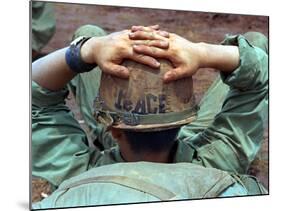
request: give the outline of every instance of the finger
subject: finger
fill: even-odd
[[[130,57],[129,55],[129,59],[133,60],[142,64],[148,65],[149,66],[153,68],[158,68],[160,67],[160,63],[154,58],[146,55],[140,54],[134,52]]]
[[[177,80],[187,77],[191,76],[190,75],[186,68],[180,67],[173,69],[165,73],[163,77],[164,82],[167,83]]]
[[[147,46],[145,45],[134,45],[133,48],[133,50],[137,53],[146,55],[151,56],[155,58],[166,58],[168,54],[167,55],[167,51],[159,48]]]
[[[117,76],[118,77],[126,79],[129,77],[129,70],[125,67],[117,64],[111,63],[106,65],[101,68],[103,72],[104,71],[106,73]]]
[[[160,28],[161,27],[157,24],[155,25],[151,25],[147,27],[150,28],[154,30],[159,30]]]
[[[169,43],[168,41],[156,40],[137,40],[132,43],[135,45],[141,45],[152,46],[164,49],[168,49],[169,47]]]
[[[150,32],[154,31],[161,36],[168,38],[169,38],[169,33],[166,31],[160,30],[159,31],[160,27],[159,25],[154,25],[146,27],[142,26],[132,26],[131,28],[131,32],[141,31]]]
[[[133,40],[167,40],[166,38],[160,35],[153,31],[151,32],[139,31],[135,31],[137,32],[133,32],[129,33],[129,38]]]
[[[132,32],[139,31],[144,31],[151,32],[149,31],[159,30],[160,26],[159,28],[159,25],[154,25],[146,27],[144,26],[132,26],[131,29]]]
[[[132,32],[141,31],[150,32],[154,30],[154,29],[148,27],[140,26],[132,26],[131,29]]]
[[[156,31],[156,33],[163,37],[169,38],[170,37],[168,32],[164,31]]]

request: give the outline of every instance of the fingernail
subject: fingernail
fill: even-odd
[[[167,73],[163,75],[165,76],[163,78],[165,82],[169,82],[171,78],[171,74]]]
[[[165,84],[166,83],[172,82],[170,81],[172,80],[168,77],[164,76],[163,80]]]
[[[156,61],[155,64],[157,67],[160,67],[160,63]]]
[[[129,73],[128,70],[124,68],[123,70],[123,68],[119,70],[121,72],[125,74],[128,74]]]
[[[132,33],[129,33],[130,38],[131,37],[134,37],[134,33],[130,32]]]
[[[128,78],[129,76],[129,72],[125,70],[122,70],[121,73],[124,78]]]
[[[169,37],[169,33],[165,31],[162,31],[162,36],[167,37]]]

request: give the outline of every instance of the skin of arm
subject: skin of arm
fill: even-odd
[[[93,167],[92,165],[99,160],[101,156],[100,151],[95,148],[90,149],[88,145],[87,135],[82,129],[72,113],[65,103],[65,99],[67,96],[67,89],[62,89],[76,74],[68,66],[65,59],[65,53],[68,48],[63,48],[37,60],[32,65],[32,78],[35,83],[32,82],[32,175],[46,179],[55,186],[59,186],[63,181],[84,172],[88,169]],[[85,42],[80,51],[82,60],[88,63],[95,63],[101,67],[103,71],[123,77],[128,77],[121,71],[117,71],[123,68],[119,65],[123,58],[130,58],[155,67],[156,60],[134,52],[132,47],[135,41],[130,40],[128,34],[131,32],[128,30],[97,38],[92,38]],[[155,41],[149,41],[151,46],[159,46],[163,48],[167,48],[169,43]],[[104,133],[98,137],[104,137]]]
[[[32,63],[32,80],[36,82],[42,86],[43,87],[53,91],[59,90],[63,88],[76,74],[76,73],[71,70],[68,66],[65,60],[65,53],[67,49],[68,48],[65,48],[58,50]]]
[[[96,64],[105,72],[124,78],[129,78],[129,72],[127,68],[120,65],[124,59],[130,59],[150,66],[157,69],[160,65],[153,57],[137,53],[133,49],[133,45],[138,41],[129,39],[130,30],[125,30],[120,32],[116,32],[102,37],[94,37],[85,42],[81,49],[81,59],[85,62],[92,64]],[[62,89],[76,74],[75,72],[70,69],[65,60],[65,53],[68,48],[63,48],[52,53],[32,63],[32,80],[39,84],[41,86],[50,90],[55,91]],[[164,36],[168,37],[169,33],[158,31],[157,27],[152,26],[153,30],[155,30],[158,35],[156,39],[147,42],[147,46],[152,46],[155,48],[167,49],[169,45],[168,41],[158,39]]]
[[[224,101],[221,109],[207,127],[198,135],[194,136],[187,141],[191,143],[198,149],[196,163],[204,166],[216,168],[237,173],[246,174],[251,163],[255,158],[261,147],[263,139],[263,133],[268,116],[268,56],[266,52],[254,46],[249,46],[249,44],[241,39],[238,46],[245,49],[240,52],[238,47],[234,46],[215,45],[206,43],[194,43],[174,34],[170,34],[170,38],[165,40],[170,40],[169,49],[162,50],[150,48],[144,45],[135,46],[134,50],[139,53],[145,53],[156,58],[165,58],[171,60],[175,68],[164,75],[164,81],[168,82],[192,75],[200,68],[214,68],[220,70],[226,77],[230,73],[237,70],[237,72],[232,75],[231,80],[225,79],[226,84],[231,87]],[[136,39],[145,38],[145,33],[141,31],[135,31],[130,39]],[[204,148],[201,147],[201,143],[205,143]]]
[[[201,67],[208,67],[218,69],[224,72],[229,72],[229,73],[236,69],[239,65],[239,50],[237,46],[227,46],[202,43],[197,44],[199,45],[201,49],[200,53],[199,53],[201,58],[200,61]]]

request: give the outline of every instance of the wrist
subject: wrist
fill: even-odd
[[[81,36],[72,41],[72,42],[68,48],[67,49],[65,54],[65,58],[66,62],[71,70],[76,73],[80,73],[92,71],[91,70],[96,67],[96,64],[91,62],[92,63],[89,63],[84,60],[85,59],[85,55],[83,60],[83,57],[82,59],[81,50],[82,48],[86,42],[92,38]],[[87,59],[88,61],[88,57],[86,57]]]
[[[86,63],[92,64],[96,64],[96,53],[98,46],[97,47],[97,42],[98,38],[94,37],[92,37],[83,44],[80,51],[81,59]]]
[[[213,44],[203,43],[199,43],[200,61],[200,67],[205,68],[211,68],[218,69],[225,72],[230,72],[236,69],[239,65],[239,50],[237,46],[226,46]]]
[[[198,49],[199,64],[200,68],[216,68],[214,67],[215,65],[213,59],[211,57],[212,53],[212,46],[210,44],[202,42],[196,44]]]

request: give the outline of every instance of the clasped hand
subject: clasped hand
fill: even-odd
[[[124,59],[130,59],[140,63],[145,64],[157,70],[160,65],[157,59],[161,58],[170,60],[173,66],[173,69],[167,72],[163,77],[164,82],[168,82],[193,75],[200,67],[200,49],[198,45],[187,40],[175,34],[159,30],[159,25],[145,27],[143,26],[134,26],[129,30],[113,33],[103,37],[96,37],[91,39],[82,46],[81,53],[82,59],[89,63],[96,63],[104,72],[124,78],[129,78],[129,70],[121,64]]]

